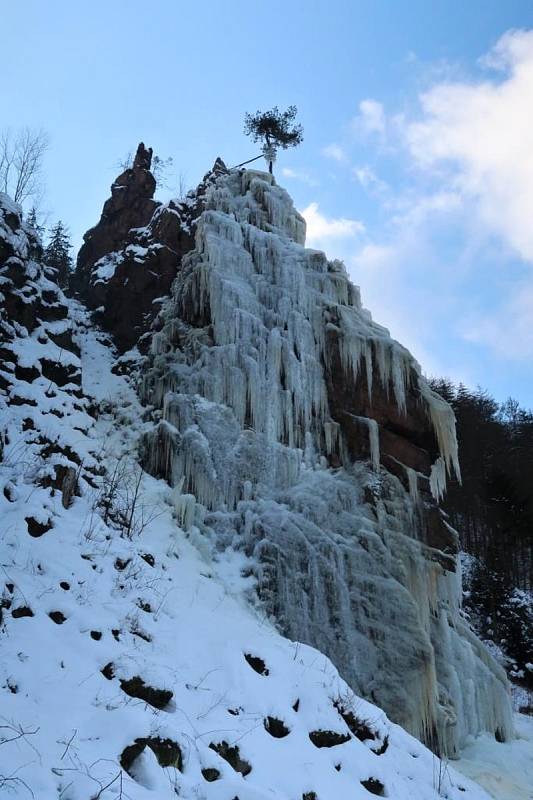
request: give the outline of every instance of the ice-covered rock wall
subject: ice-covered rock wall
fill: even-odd
[[[430,390],[412,356],[369,316],[342,265],[304,247],[305,223],[286,194],[268,174],[247,170],[218,177],[196,226],[196,248],[184,257],[169,299],[157,321],[142,391],[143,400],[154,408],[155,427],[143,440],[143,463],[155,475],[166,478],[174,488],[175,509],[184,527],[196,527],[222,547],[232,544],[255,556],[258,595],[287,636],[316,646],[330,657],[353,687],[385,708],[391,717],[436,749],[454,755],[468,734],[488,729],[501,739],[511,735],[512,723],[505,676],[471,632],[461,612],[456,533],[446,524],[434,501],[443,493],[447,473],[459,471],[454,419],[450,408]]]
[[[238,797],[244,800],[368,798],[369,793],[404,800],[433,800],[445,792],[449,800],[488,800],[486,792],[442,763],[374,706],[354,695],[325,655],[305,645],[288,641],[242,597],[254,579],[238,572],[249,561],[239,552],[227,551],[221,559],[212,559],[199,534],[190,537],[177,526],[169,486],[143,473],[134,459],[145,412],[123,368],[132,358],[118,359],[108,337],[95,325],[90,313],[58,287],[56,271],[40,264],[41,246],[35,232],[24,222],[21,209],[0,193],[0,564],[0,700],[2,719],[0,738],[0,797],[76,800],[110,796],[141,800],[191,800]],[[196,516],[196,500],[182,498],[175,504],[189,526]]]

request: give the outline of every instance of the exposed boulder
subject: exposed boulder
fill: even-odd
[[[120,682],[121,689],[130,697],[142,700],[157,709],[163,709],[167,707],[173,696],[172,690],[156,688],[149,685],[139,676],[135,676],[129,679],[121,679]]]
[[[160,766],[164,767],[168,767],[172,766],[181,771],[183,767],[183,762],[181,748],[176,742],[168,738],[165,739],[154,736],[136,738],[133,743],[125,748],[120,756],[120,766],[131,776],[134,763],[147,747],[153,752]]]
[[[309,732],[309,737],[313,744],[318,748],[328,748],[343,744],[350,741],[351,736],[347,733],[328,730],[318,730]]]
[[[242,758],[240,754],[240,748],[236,745],[232,746],[225,741],[215,742],[210,743],[209,747],[230,764],[236,772],[240,772],[244,778],[247,775],[252,771],[252,767],[249,762]]]

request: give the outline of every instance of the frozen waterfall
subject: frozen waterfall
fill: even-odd
[[[444,493],[447,474],[460,475],[452,409],[428,387],[412,355],[371,319],[342,264],[305,247],[305,223],[286,192],[266,173],[249,170],[219,176],[208,193],[207,206],[197,221],[195,249],[184,257],[170,297],[159,316],[142,387],[143,401],[154,409],[154,429],[143,440],[143,462],[150,472],[165,477],[174,488],[174,503],[179,523],[188,529],[195,526],[218,547],[242,547],[254,560],[259,598],[287,636],[316,646],[332,659],[353,688],[381,705],[393,719],[441,752],[455,755],[468,734],[488,729],[504,739],[513,733],[505,675],[471,632],[462,616],[455,533],[447,530],[445,548],[429,540],[427,515],[439,497]],[[378,387],[402,417],[413,397],[424,411],[438,451],[429,476],[407,467],[407,485],[380,464],[380,428],[373,418],[357,416],[368,436],[369,461],[354,461],[347,448],[342,421],[331,415],[328,388],[334,339],[343,374],[334,378],[354,387],[364,376],[370,404]]]

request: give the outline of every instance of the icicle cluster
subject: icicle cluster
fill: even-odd
[[[144,440],[143,464],[154,474],[166,477],[174,489],[173,501],[177,519],[186,530],[195,525],[221,545],[243,546],[256,559],[260,596],[289,637],[314,644],[330,656],[355,688],[378,701],[414,734],[453,754],[468,734],[487,729],[509,735],[511,726],[505,678],[499,667],[483,657],[481,644],[459,631],[459,596],[450,591],[449,570],[454,568],[453,555],[424,546],[417,524],[419,474],[408,470],[408,493],[396,478],[380,468],[379,427],[374,419],[356,418],[367,433],[370,465],[351,464],[340,425],[330,415],[326,374],[332,368],[332,335],[346,384],[354,387],[364,375],[370,400],[378,380],[401,416],[406,410],[408,393],[423,402],[441,451],[430,478],[434,496],[441,496],[448,472],[460,473],[452,409],[428,388],[413,357],[370,317],[341,263],[328,261],[323,253],[304,248],[305,224],[285,191],[276,186],[271,175],[248,170],[219,177],[206,197],[206,209],[197,221],[195,249],[184,258],[169,301],[161,313],[142,389],[143,400],[156,409],[157,429]],[[368,491],[376,498],[374,512],[363,501]],[[477,695],[471,710],[464,697],[467,690]],[[333,457],[344,469],[334,471],[328,466]]]
[[[400,412],[405,412],[407,387],[414,376],[433,425],[447,471],[459,474],[454,416],[450,407],[428,388],[413,357],[362,309],[358,289],[351,284],[342,263],[328,261],[323,253],[302,248],[306,227],[285,192],[274,185],[271,176],[251,171],[221,177],[207,198],[207,209],[198,221],[195,251],[185,258],[174,289],[174,303],[165,311],[165,326],[153,338],[153,354],[157,357],[176,350],[192,352],[196,363],[176,364],[149,400],[164,405],[163,418],[181,431],[191,418],[175,411],[179,404],[190,406],[191,395],[231,408],[239,428],[247,427],[264,436],[275,460],[291,460],[291,465],[277,467],[298,478],[298,470],[292,456],[274,447],[276,443],[303,450],[310,434],[317,453],[329,454],[340,447],[337,424],[330,418],[324,372],[329,356],[327,330],[336,329],[343,370],[355,384],[363,364],[370,397],[375,372],[387,392],[391,391]],[[188,486],[211,506],[220,502],[219,492],[211,498],[214,475],[205,464],[203,478],[198,474],[202,445],[198,435],[189,434],[181,446],[175,481],[184,476]],[[209,309],[210,341],[195,324]],[[380,461],[377,433],[369,420],[374,462]],[[222,500],[230,506],[239,493],[232,486]],[[438,497],[442,482],[434,483]],[[174,393],[165,399],[161,394]]]

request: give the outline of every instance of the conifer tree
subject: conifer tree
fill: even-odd
[[[472,390],[445,379],[432,380],[432,387],[451,404],[456,414],[462,482],[450,481],[443,505],[451,523],[460,532],[463,550],[475,558],[467,561],[465,606],[478,633],[484,638],[494,641],[507,656],[510,676],[519,678],[522,684],[533,688],[533,530],[533,412],[523,409],[513,397],[500,404],[483,389]]]
[[[45,226],[39,222],[39,218],[35,206],[32,207],[26,219],[27,224],[35,231],[39,238],[39,239],[43,240],[45,228]]]
[[[273,173],[273,163],[276,158],[276,152],[279,147],[285,149],[299,145],[303,140],[303,127],[299,124],[293,124],[297,113],[297,106],[291,105],[286,111],[280,112],[277,106],[270,110],[265,112],[258,111],[254,114],[246,113],[245,118],[245,125],[244,130],[245,134],[251,136],[254,142],[263,141],[263,154],[269,165],[269,172]]]
[[[56,279],[59,285],[63,288],[68,285],[73,263],[70,253],[71,249],[70,237],[67,228],[63,225],[62,221],[58,221],[56,225],[50,230],[50,240],[44,252],[44,263],[56,271]]]

